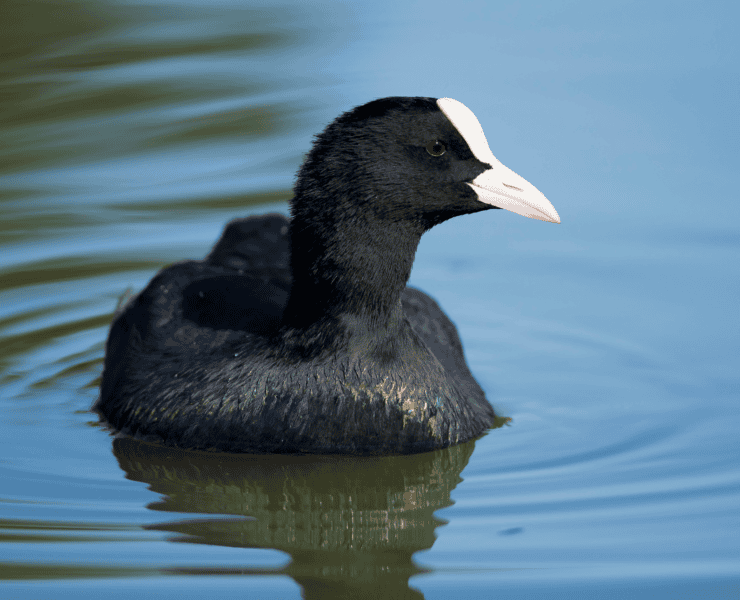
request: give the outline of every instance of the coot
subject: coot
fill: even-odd
[[[468,369],[455,327],[430,296],[406,286],[420,237],[433,226],[458,215],[501,207],[540,220],[560,222],[556,210],[536,188],[501,164],[491,153],[477,118],[464,104],[448,98],[392,97],[373,101],[342,114],[319,135],[299,171],[289,220],[276,214],[231,221],[211,253],[203,261],[185,261],[165,268],[117,313],[108,337],[100,397],[94,407],[113,428],[133,436],[183,448],[256,453],[393,454],[427,451],[470,440],[493,425],[494,411]]]

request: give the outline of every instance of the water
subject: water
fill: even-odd
[[[738,44],[730,26],[738,10],[731,5],[485,4],[391,3],[365,8],[347,2],[299,5],[179,2],[32,2],[9,4],[1,21],[0,289],[0,597],[27,598],[146,595],[157,597],[461,597],[728,598],[740,596],[739,343],[738,106]],[[96,397],[108,324],[122,294],[140,289],[164,264],[205,254],[230,217],[286,210],[293,175],[314,134],[340,112],[375,97],[399,94],[456,97],[477,112],[496,156],[543,190],[563,217],[558,227],[495,211],[454,219],[426,235],[418,253],[411,282],[435,296],[458,325],[472,370],[499,412],[513,420],[474,443],[421,456],[358,460],[232,457],[182,452],[111,437],[88,409]]]

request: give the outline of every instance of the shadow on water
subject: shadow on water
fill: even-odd
[[[424,572],[411,560],[414,552],[431,548],[435,540],[435,529],[446,522],[434,516],[434,511],[451,505],[450,493],[462,479],[460,475],[473,452],[475,442],[417,455],[362,458],[322,456],[245,456],[186,451],[162,447],[126,438],[115,439],[112,449],[128,478],[149,484],[151,490],[164,496],[161,501],[149,505],[150,510],[220,516],[156,524],[148,528],[179,534],[173,541],[233,547],[278,549],[290,555],[293,562],[277,573],[290,575],[303,589],[304,598],[424,598],[421,593],[408,587],[409,577]],[[255,569],[244,569],[244,573],[255,574]],[[219,515],[241,516],[232,520]]]

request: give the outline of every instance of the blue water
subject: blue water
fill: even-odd
[[[740,598],[740,226],[737,177],[740,154],[738,9],[732,3],[377,3],[265,4],[74,0],[62,5],[38,1],[10,5],[0,23],[0,135],[0,431],[0,597],[33,598],[98,596],[310,598],[372,597],[451,598]],[[203,256],[231,217],[286,210],[294,174],[314,135],[344,109],[387,95],[452,96],[476,112],[497,158],[542,189],[563,218],[559,227],[496,211],[456,218],[424,236],[410,282],[433,295],[458,325],[471,369],[499,413],[513,419],[473,444],[417,457],[365,460],[248,458],[176,452],[113,437],[88,410],[96,397],[108,325],[119,298],[142,287],[166,263]]]

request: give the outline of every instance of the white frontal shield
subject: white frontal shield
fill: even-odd
[[[554,207],[540,191],[523,178],[502,164],[491,152],[479,121],[470,109],[460,102],[450,98],[442,98],[436,101],[440,109],[462,136],[477,159],[491,167],[476,177],[470,184],[481,202],[505,209],[527,217],[560,224],[560,218]]]

